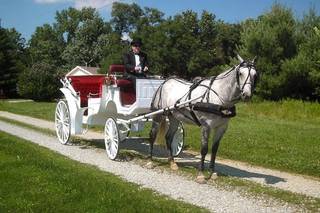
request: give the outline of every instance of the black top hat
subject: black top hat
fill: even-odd
[[[142,46],[142,40],[139,38],[135,38],[137,39],[133,39],[131,42],[131,46]]]

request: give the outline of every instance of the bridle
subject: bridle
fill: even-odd
[[[256,83],[256,77],[252,82],[252,78],[251,74],[252,68],[256,71],[255,66],[253,62],[250,62],[244,61],[240,63],[236,69],[236,78],[238,86],[240,90],[240,93],[243,93],[244,88],[247,84],[251,85],[251,91],[253,91],[255,87]],[[245,81],[241,86],[240,81],[240,68],[248,68],[248,75],[246,77]],[[253,86],[252,84],[253,81]]]

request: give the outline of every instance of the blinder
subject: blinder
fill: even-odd
[[[245,85],[248,84],[252,84],[252,86],[251,90],[253,91],[255,89],[257,80],[258,80],[258,74],[254,75],[253,78],[253,83],[251,82],[249,83],[247,82],[250,77],[250,81],[251,79],[251,69],[254,68],[252,69],[256,70],[255,64],[253,62],[247,61],[242,61],[238,67],[237,66],[236,75],[237,83],[239,87],[241,92],[243,91]],[[249,71],[245,81],[241,88],[240,83],[240,68],[248,68]]]

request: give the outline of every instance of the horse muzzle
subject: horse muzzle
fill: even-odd
[[[250,100],[251,98],[251,93],[249,92],[250,93],[246,92],[242,92],[241,95],[241,99],[246,102]]]

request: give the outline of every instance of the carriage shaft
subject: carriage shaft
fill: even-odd
[[[142,119],[146,119],[150,117],[155,115],[165,113],[163,112],[171,111],[178,108],[183,107],[188,104],[198,99],[202,98],[202,96],[198,96],[200,97],[195,98],[179,103],[176,104],[165,108],[142,115],[128,120],[122,120],[123,122],[128,123],[132,123],[138,121]]]

